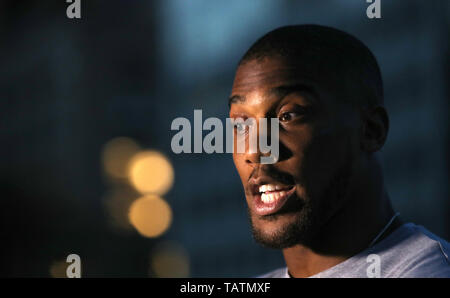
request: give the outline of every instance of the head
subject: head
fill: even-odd
[[[280,28],[266,34],[252,45],[239,62],[236,72],[230,99],[230,118],[253,118],[258,121],[262,118],[279,118],[279,157],[277,163],[265,164],[260,163],[261,152],[233,153],[233,159],[244,188],[253,234],[258,242],[273,248],[285,248],[301,243],[308,244],[336,214],[351,204],[352,194],[370,177],[370,173],[377,163],[375,155],[385,143],[388,127],[388,117],[383,105],[383,92],[381,74],[375,58],[368,48],[358,40],[346,33],[332,28],[315,25],[299,25]]]

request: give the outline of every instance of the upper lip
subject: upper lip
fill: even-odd
[[[276,180],[269,176],[259,176],[257,177],[251,178],[248,185],[250,193],[253,195],[259,194],[259,188],[261,185],[272,184],[279,185],[286,188],[290,188],[294,186],[293,184],[289,184]]]

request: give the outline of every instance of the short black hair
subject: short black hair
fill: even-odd
[[[291,63],[302,65],[308,71],[312,71],[321,76],[325,76],[330,82],[332,90],[338,93],[337,95],[344,100],[350,100],[353,104],[372,106],[383,105],[383,86],[380,68],[375,57],[368,47],[355,37],[340,30],[325,26],[306,24],[281,27],[266,34],[256,41],[247,51],[241,59],[238,66],[255,59],[260,60],[268,57],[277,56],[285,57]]]

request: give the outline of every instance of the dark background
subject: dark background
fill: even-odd
[[[190,265],[189,277],[242,277],[256,275],[283,265],[282,253],[262,248],[253,242],[249,229],[241,185],[229,154],[173,154],[170,147],[172,120],[177,117],[193,118],[193,109],[203,109],[203,118],[212,117],[226,118],[228,111],[227,102],[236,63],[245,50],[261,35],[281,25],[301,23],[313,23],[333,26],[355,35],[370,47],[379,61],[384,78],[386,103],[391,119],[391,128],[383,156],[387,184],[393,203],[404,219],[423,225],[440,236],[450,240],[450,215],[448,179],[449,125],[448,121],[450,52],[449,39],[450,1],[382,1],[382,19],[368,19],[366,13],[367,1],[282,1],[278,0],[226,1],[92,1],[82,0],[82,19],[67,19],[65,1],[0,1],[0,151],[1,205],[0,276],[37,277],[59,276],[52,268],[72,252],[81,255],[83,277],[135,277],[158,276],[149,264],[156,247],[169,243],[185,254],[181,261]],[[107,142],[118,136],[130,137],[144,148],[161,151],[171,160],[175,173],[175,184],[164,197],[173,210],[173,221],[168,231],[158,238],[144,238],[132,230],[120,229],[110,224],[110,214],[105,205],[105,196],[124,185],[107,177],[102,168],[102,150]],[[176,262],[169,269],[177,276]],[[140,196],[126,188],[132,198]]]

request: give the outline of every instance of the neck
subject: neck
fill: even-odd
[[[308,277],[332,267],[342,262],[360,252],[368,248],[370,244],[386,226],[395,214],[390,203],[388,196],[384,189],[381,180],[376,189],[376,180],[366,179],[366,183],[358,182],[359,187],[352,190],[346,204],[336,213],[329,219],[327,223],[320,228],[320,233],[317,234],[311,242],[307,244],[298,244],[283,250],[284,257],[290,274],[294,277]],[[396,219],[389,226],[378,239],[377,243],[382,240],[401,224],[400,220]]]

